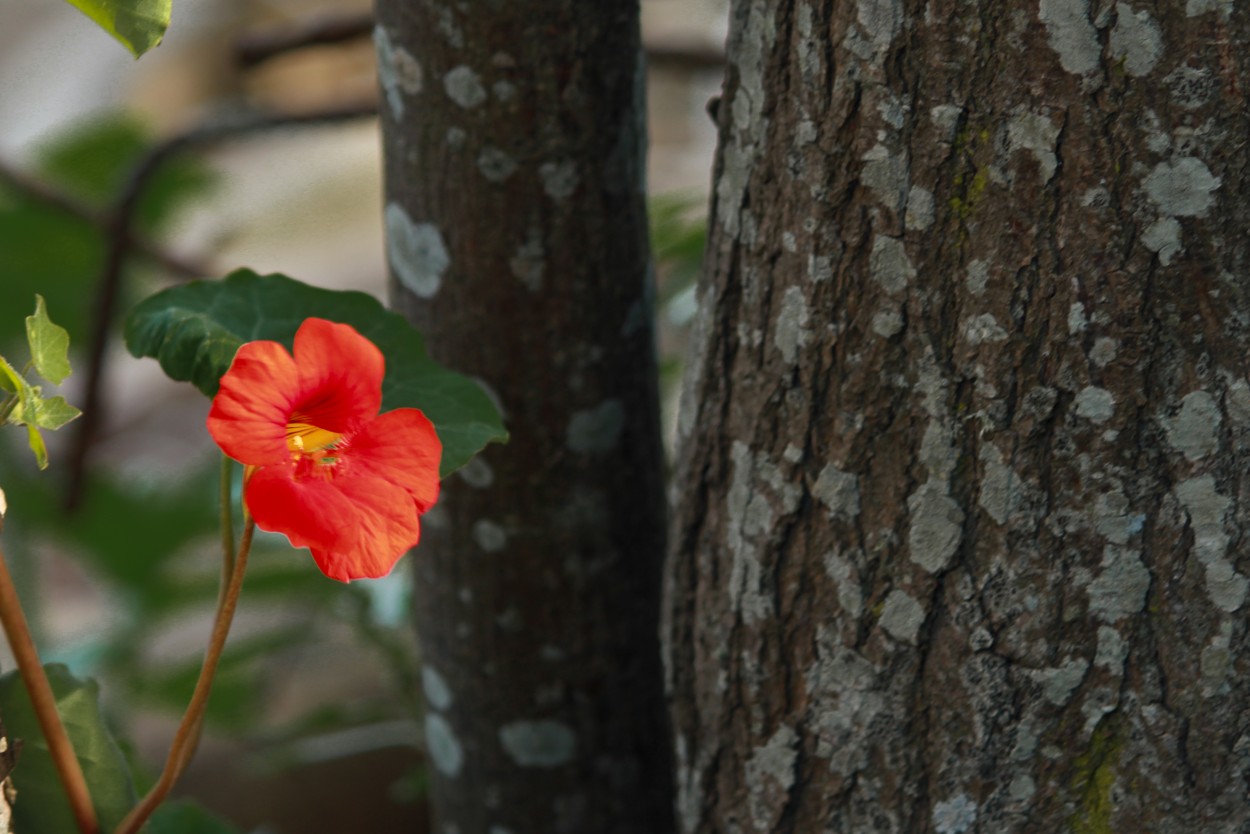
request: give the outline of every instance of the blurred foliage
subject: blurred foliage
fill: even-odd
[[[12,517],[41,538],[62,545],[121,601],[108,631],[86,655],[111,687],[108,700],[179,713],[187,702],[199,671],[200,648],[183,658],[157,659],[135,649],[193,613],[208,614],[217,600],[219,571],[216,465],[200,465],[178,483],[124,484],[106,475],[91,478],[83,504],[71,515],[64,510],[54,482],[13,471],[5,475]],[[352,628],[362,646],[374,650],[395,671],[397,684],[407,686],[416,664],[410,642],[391,628],[375,623],[367,586],[328,582],[313,566],[305,553],[293,551],[280,536],[259,536],[255,543],[243,594],[244,609],[262,607],[278,611],[289,605],[304,616],[274,617],[272,623],[245,636],[235,635],[227,645],[207,715],[208,724],[237,733],[255,733],[264,730],[263,681],[259,672],[273,656],[296,649],[315,647],[326,635],[317,622],[343,622]],[[386,700],[394,704],[385,717],[409,714],[398,696],[407,690],[395,687],[386,691]]]
[[[27,194],[0,178],[0,303],[0,352],[18,343],[23,333],[23,316],[35,294],[42,294],[74,344],[86,344],[96,285],[106,254],[105,237],[94,224]],[[88,209],[103,214],[121,194],[135,165],[153,149],[153,138],[139,122],[121,115],[76,126],[46,141],[27,174],[35,180],[51,186]],[[136,210],[136,232],[154,235],[167,230],[196,197],[203,196],[216,181],[209,169],[195,159],[179,158],[168,161],[151,180]],[[127,308],[138,296],[138,288],[124,284],[120,308]]]
[[[676,194],[652,196],[648,206],[652,250],[661,274],[661,302],[665,303],[693,286],[697,279],[701,268],[706,240],[706,208],[702,197]]]
[[[696,311],[696,285],[702,266],[706,241],[706,208],[701,197],[671,194],[652,197],[649,203],[650,228],[652,252],[656,261],[659,328],[659,372],[663,390],[676,392],[682,373],[686,331]]]

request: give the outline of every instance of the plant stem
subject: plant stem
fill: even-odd
[[[50,753],[67,795],[81,834],[98,834],[99,825],[82,770],[60,718],[52,690],[41,663],[2,551],[0,551],[0,619]]]
[[[195,689],[173,741],[163,770],[154,786],[117,827],[115,834],[135,834],[168,794],[185,768],[196,743],[213,682],[239,598],[255,526],[251,518],[246,518],[243,534],[225,593],[218,607],[216,619]]]
[[[219,490],[219,516],[222,550],[222,572],[215,619],[221,616],[221,610],[227,597],[227,593],[236,565],[236,558],[232,509],[233,505],[231,484],[232,468],[232,460],[223,454],[220,471]],[[185,744],[179,761],[176,765],[175,775],[180,776],[195,754],[202,734],[203,724],[203,714],[189,731],[189,741]]]
[[[220,473],[219,501],[220,509],[219,517],[221,529],[223,562],[222,568],[221,591],[219,598],[219,606],[223,600],[234,570],[235,562],[234,535],[232,512],[232,491],[231,486],[232,460],[223,454]]]

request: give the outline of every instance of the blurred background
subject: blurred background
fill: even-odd
[[[82,407],[108,246],[103,224],[136,164],[174,136],[259,111],[289,113],[366,106],[376,101],[373,43],[366,37],[288,52],[247,67],[240,51],[312,25],[361,22],[370,12],[369,3],[301,0],[175,0],[173,23],[163,44],[138,61],[66,3],[0,0],[0,355],[21,356],[24,317],[34,310],[34,292],[45,296],[52,319],[70,329],[75,372],[60,392]],[[100,402],[90,447],[76,448],[77,423],[48,436],[52,466],[37,473],[20,430],[0,434],[0,483],[10,504],[2,542],[46,659],[99,679],[106,713],[141,770],[156,773],[194,682],[216,597],[218,455],[203,427],[209,402],[190,385],[170,382],[151,360],[135,360],[125,352],[115,323],[101,353]],[[376,832],[425,831],[416,644],[410,625],[407,564],[387,579],[344,586],[328,581],[281,538],[264,537],[252,561],[240,613],[211,703],[207,736],[180,789],[247,831],[349,830],[367,806]],[[160,286],[198,274],[217,277],[241,266],[386,298],[377,121],[356,115],[312,126],[259,131],[193,147],[169,159],[150,180],[136,214],[136,251],[119,284],[118,312]],[[715,131],[705,105],[720,89],[728,0],[643,0],[644,42],[649,53],[650,187],[654,246],[659,264],[661,358],[669,413],[679,372],[683,329],[691,317]],[[0,669],[13,669],[5,646]]]

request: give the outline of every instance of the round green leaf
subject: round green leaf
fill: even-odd
[[[75,678],[63,664],[47,664],[45,668],[65,727],[80,763],[103,830],[112,830],[137,801],[127,762],[105,725],[98,704],[98,688],[95,681]],[[12,776],[19,797],[14,807],[14,830],[29,834],[63,834],[77,830],[76,823],[19,674],[13,671],[0,676],[0,712],[10,735],[22,744]]]
[[[508,438],[495,405],[477,382],[439,366],[427,355],[422,337],[401,315],[385,310],[377,300],[366,293],[315,288],[282,275],[261,276],[249,270],[238,270],[220,281],[197,281],[169,288],[141,302],[130,314],[125,327],[126,344],[133,355],[156,358],[167,375],[176,380],[191,382],[211,398],[242,343],[255,340],[274,340],[291,348],[296,330],[307,317],[318,317],[351,325],[378,346],[387,360],[383,387],[384,408],[413,407],[421,409],[434,424],[444,447],[441,467],[443,477],[457,469],[489,442],[503,442]]]

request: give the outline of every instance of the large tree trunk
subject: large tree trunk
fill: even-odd
[[[812,0],[735,1],[701,318],[683,405],[665,641],[673,694],[680,826],[687,832],[1230,832],[1250,829],[1250,656],[1245,619],[1245,526],[1250,515],[1250,398],[1246,353],[1250,150],[1246,100],[1250,13],[1223,0],[1158,3],[1073,0]]]
[[[380,0],[378,7],[389,252],[396,306],[426,333],[432,355],[452,368],[480,377],[498,397],[512,440],[487,452],[447,483],[416,553],[416,608],[423,656],[432,800],[440,832],[585,832],[659,834],[671,830],[671,767],[657,632],[664,537],[664,507],[644,189],[644,103],[637,0],[584,3],[532,0],[456,5],[428,0]]]

